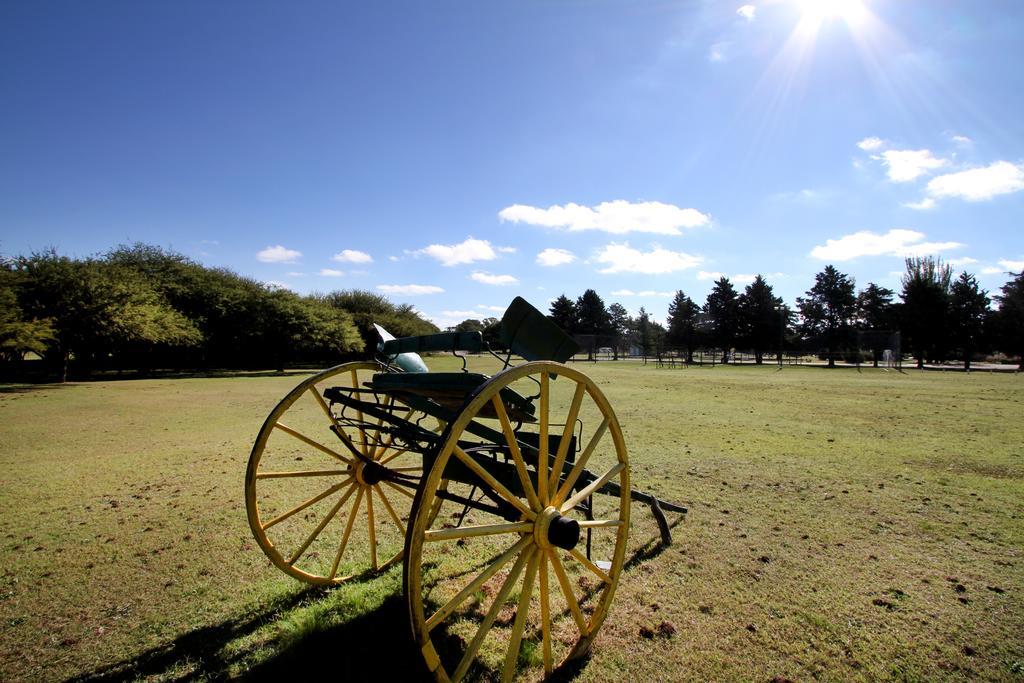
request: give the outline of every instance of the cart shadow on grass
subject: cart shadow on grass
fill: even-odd
[[[172,680],[222,680],[230,678],[252,681],[292,679],[303,680],[326,670],[346,681],[427,680],[431,677],[410,634],[407,605],[400,593],[387,597],[378,608],[340,624],[304,635],[239,676],[233,669],[251,652],[243,648],[229,654],[224,652],[231,644],[287,618],[291,611],[334,592],[334,588],[307,587],[279,597],[264,608],[186,633],[165,644],[150,649],[132,658],[68,679],[68,683],[125,681],[156,677]],[[667,547],[656,534],[630,554],[623,567],[628,570],[655,559]],[[548,681],[572,681],[584,670],[588,657],[566,663],[549,677]],[[352,580],[366,583],[374,581],[375,577],[367,576]],[[681,517],[672,523],[673,527],[681,521]]]

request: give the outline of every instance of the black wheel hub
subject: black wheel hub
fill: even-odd
[[[578,544],[580,536],[580,528],[579,524],[576,520],[563,516],[558,516],[551,520],[547,530],[548,542],[552,545],[567,550],[572,550]]]

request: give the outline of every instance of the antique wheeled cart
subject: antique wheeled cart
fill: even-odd
[[[277,568],[312,584],[334,584],[404,562],[404,590],[414,635],[429,670],[441,681],[499,674],[504,681],[525,670],[550,674],[555,667],[587,652],[607,614],[624,562],[632,499],[650,504],[665,542],[671,539],[663,510],[685,513],[686,509],[630,489],[628,453],[616,415],[599,387],[579,369],[564,364],[578,349],[573,340],[526,301],[516,297],[501,320],[495,342],[503,357],[477,333],[451,333],[395,339],[384,333],[375,361],[346,363],[313,375],[294,388],[270,413],[256,439],[248,465],[245,488],[248,521],[259,544]],[[447,372],[428,372],[417,352],[491,352],[499,371],[492,376],[465,371]]]

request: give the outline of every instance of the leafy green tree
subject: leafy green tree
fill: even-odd
[[[41,356],[54,337],[53,321],[49,318],[37,319],[25,319],[18,298],[18,282],[21,278],[19,273],[14,269],[13,263],[3,262],[0,266],[0,361],[10,363],[21,360],[29,351]]]
[[[577,314],[576,307],[572,300],[563,294],[556,298],[552,303],[549,309],[548,317],[564,331],[568,334],[574,334],[577,330]]]
[[[781,298],[774,296],[773,289],[759,273],[738,298],[739,326],[739,336],[742,343],[754,351],[756,363],[762,365],[764,351],[779,344],[780,334],[788,317]]]
[[[698,339],[698,318],[701,308],[681,290],[677,290],[668,309],[668,327],[666,335],[667,342],[673,345],[686,348],[686,363],[693,363],[693,355]]]
[[[902,278],[901,328],[904,338],[908,340],[918,368],[922,368],[926,359],[943,360],[945,355],[950,291],[953,270],[939,259],[928,257],[911,257],[906,259],[906,272]]]
[[[354,289],[328,293],[324,299],[332,306],[350,313],[363,340],[365,352],[369,352],[376,347],[378,340],[373,324],[379,324],[396,337],[417,336],[435,333],[439,331],[435,325],[421,317],[411,305],[394,305],[386,297],[370,292]]]
[[[186,317],[169,306],[144,278],[130,269],[92,259],[74,261],[51,250],[19,259],[18,267],[25,276],[23,304],[28,314],[38,318],[49,317],[53,319],[54,343],[46,354],[57,361],[61,380],[66,382],[69,362],[72,355],[85,367],[114,354],[133,344],[191,345],[199,341],[200,333]]]
[[[806,297],[797,297],[797,304],[802,321],[802,333],[806,339],[825,349],[828,357],[828,367],[834,367],[836,354],[849,340],[849,335],[856,310],[855,283],[849,276],[829,265],[815,276],[815,285],[806,292]]]
[[[486,329],[486,325],[480,319],[466,319],[451,328],[451,331],[462,333],[463,332],[482,332]]]
[[[1012,279],[1001,287],[1001,294],[994,296],[999,303],[999,307],[996,315],[1001,349],[1008,354],[1019,358],[1019,369],[1024,371],[1024,271],[1016,274],[1011,273]]]
[[[949,299],[949,326],[951,342],[960,350],[964,363],[965,370],[970,371],[972,357],[983,342],[983,334],[989,314],[990,299],[986,290],[981,289],[975,277],[963,271],[959,278],[951,284]]]
[[[723,351],[723,363],[728,363],[730,351],[735,345],[739,332],[739,305],[737,292],[727,277],[723,276],[715,282],[711,291],[708,295],[702,310],[703,316],[702,326],[706,331],[709,343],[713,346]]]

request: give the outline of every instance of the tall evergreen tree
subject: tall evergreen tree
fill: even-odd
[[[686,363],[693,363],[693,352],[697,345],[698,333],[698,318],[701,308],[681,290],[677,290],[668,309],[668,328],[666,337],[669,344],[681,347],[686,349]]]
[[[599,295],[592,289],[587,289],[577,300],[575,305],[576,315],[576,334],[583,335],[592,335],[588,344],[588,358],[592,359],[597,346],[601,345],[599,337],[609,335],[610,319],[605,304]]]
[[[630,318],[626,309],[619,303],[615,302],[608,306],[609,325],[610,332],[613,338],[613,349],[614,359],[618,360],[620,349],[629,333],[630,325]]]
[[[977,351],[983,342],[982,336],[989,313],[990,298],[987,291],[981,289],[975,277],[964,271],[957,280],[953,282],[950,289],[949,306],[949,326],[951,341],[962,354],[965,370],[969,371],[973,354]]]
[[[815,285],[806,292],[806,297],[797,297],[797,305],[800,313],[802,333],[806,339],[824,349],[827,355],[829,368],[834,367],[836,354],[849,342],[849,334],[854,316],[856,300],[854,280],[847,275],[840,272],[831,265],[827,265],[824,270],[815,276]]]
[[[906,259],[906,272],[902,279],[901,331],[908,340],[918,368],[922,368],[926,359],[942,360],[945,355],[950,291],[952,276],[952,268],[932,256],[922,257],[911,257]]]
[[[893,303],[893,291],[870,282],[867,287],[858,294],[856,305],[856,325],[863,342],[872,352],[873,365],[877,368],[885,350],[890,347],[893,329],[897,326],[897,310]]]
[[[703,324],[707,332],[709,342],[713,346],[723,350],[723,363],[728,363],[729,354],[736,342],[739,331],[739,313],[737,292],[727,277],[723,276],[715,282],[712,291],[708,294],[703,309]]]
[[[573,301],[563,294],[552,302],[550,307],[548,317],[564,331],[569,334],[574,334],[577,330],[577,314],[576,307]]]
[[[1011,356],[1016,355],[1020,358],[1019,369],[1024,371],[1024,271],[1015,275],[1011,273],[1012,279],[1001,287],[1001,294],[994,296],[1000,304],[996,316],[1001,349]]]
[[[764,351],[777,345],[787,317],[781,297],[775,297],[772,288],[759,273],[753,282],[749,284],[738,298],[739,324],[739,336],[742,343],[754,351],[756,363],[762,364]]]

